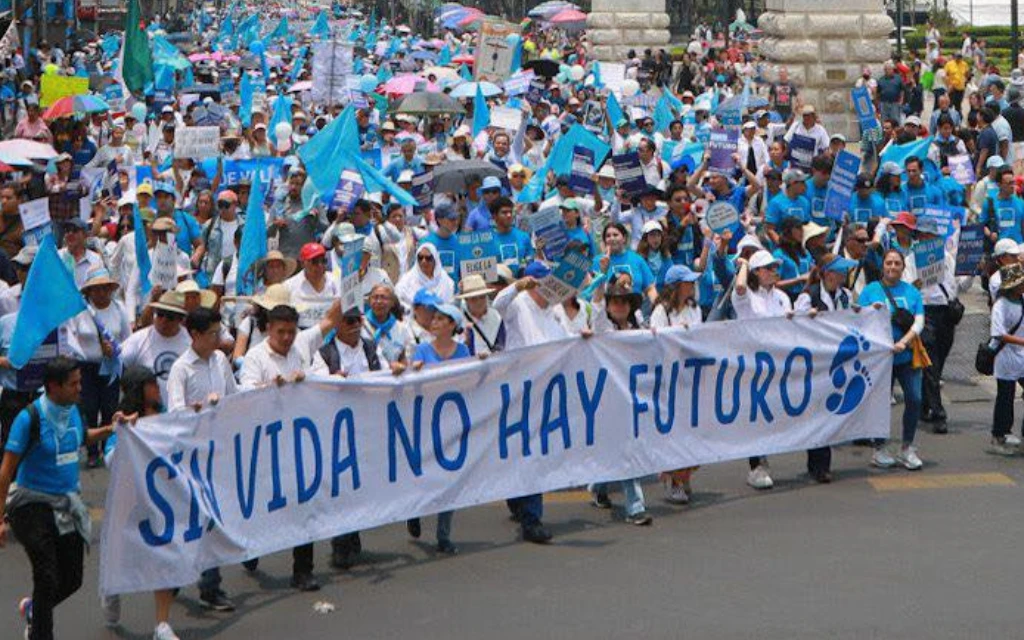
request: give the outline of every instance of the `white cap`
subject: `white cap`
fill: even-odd
[[[740,239],[737,245],[737,251],[741,252],[746,248],[753,247],[759,250],[763,250],[764,248],[758,237],[754,234],[747,234]]]
[[[749,120],[745,122],[744,122],[742,126],[743,129],[755,129],[757,128],[757,124],[753,120]]]
[[[922,126],[922,120],[917,116],[912,115],[906,118],[903,125],[914,125],[919,127]]]
[[[1020,248],[1017,242],[1009,238],[1004,238],[997,241],[994,246],[993,255],[997,257],[999,256],[1008,255],[1015,256],[1020,255]]]
[[[655,220],[649,220],[643,225],[641,234],[642,236],[654,231],[664,232],[664,228],[659,221]]]
[[[774,264],[779,264],[781,261],[775,257],[769,252],[766,250],[762,249],[755,252],[748,262],[751,270],[770,266]]]
[[[413,182],[414,174],[412,170],[407,169],[402,171],[401,171],[397,179],[397,183]]]
[[[616,178],[613,165],[609,162],[606,162],[600,169],[597,173],[597,177],[610,178]]]

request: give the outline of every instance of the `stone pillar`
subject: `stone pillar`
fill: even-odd
[[[587,20],[587,33],[593,48],[593,54],[599,60],[618,62],[625,59],[627,52],[631,49],[635,50],[639,58],[645,48],[667,48],[670,39],[669,26],[669,17],[665,11],[665,0],[592,0],[590,13]]]
[[[804,104],[814,104],[824,126],[832,133],[844,133],[850,141],[859,140],[859,129],[849,93],[864,66],[870,67],[875,78],[882,76],[882,63],[892,56],[888,36],[894,27],[880,0],[766,0],[766,10],[757,21],[766,36],[758,48],[775,66],[787,66],[791,80],[798,86]],[[776,68],[765,74],[774,80]]]

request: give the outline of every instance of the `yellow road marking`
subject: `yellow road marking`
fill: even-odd
[[[561,491],[543,494],[545,503],[568,503],[589,502],[591,498],[590,493],[584,490],[579,490],[575,491]]]
[[[871,478],[867,480],[876,491],[903,491],[925,489],[936,489],[989,486],[1012,486],[1017,485],[1015,481],[1003,473],[930,474],[926,473],[921,474]]]

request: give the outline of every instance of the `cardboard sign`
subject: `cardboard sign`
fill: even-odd
[[[175,133],[174,158],[189,158],[198,159],[215,157],[220,154],[220,128],[215,126],[206,126],[202,127],[188,127],[178,128]]]
[[[152,251],[150,281],[152,285],[161,287],[166,291],[173,291],[177,283],[177,248],[172,236],[169,243],[157,243]]]
[[[588,257],[574,251],[565,254],[562,260],[549,275],[541,279],[539,283],[538,292],[552,305],[556,305],[570,297],[576,295],[582,286],[590,269],[591,261]]]
[[[732,129],[717,129],[711,131],[708,146],[709,157],[708,172],[724,175],[732,175],[736,167],[736,163],[733,157],[737,153],[738,130]]]
[[[984,225],[980,224],[963,226],[960,231],[956,261],[955,276],[972,276],[977,274],[981,262],[985,255],[985,244]]]
[[[921,210],[917,217],[917,231],[935,235],[945,238],[951,236],[955,229],[954,222],[955,213],[949,209],[942,207],[935,207],[930,206]]]
[[[638,197],[647,190],[647,185],[638,153],[634,151],[612,156],[612,161],[618,185],[629,197]]]
[[[615,63],[601,61],[600,68],[601,79],[607,90],[617,95],[621,95],[622,86],[625,79],[625,63]]]
[[[347,169],[342,171],[339,181],[332,198],[330,208],[340,211],[350,211],[352,206],[362,195],[365,189],[361,176],[356,170]]]
[[[504,82],[504,91],[506,95],[510,97],[524,94],[528,92],[530,87],[531,81],[535,78],[534,70],[530,69],[521,71],[513,75]],[[492,119],[493,117],[493,108],[492,110]]]
[[[19,213],[24,229],[28,231],[38,228],[50,223],[49,198],[43,197],[23,203],[19,205]]]
[[[948,165],[950,170],[950,174],[958,184],[965,186],[973,185],[976,181],[976,177],[972,160],[970,156],[966,154],[962,154],[948,157]]]
[[[727,230],[735,228],[739,223],[739,212],[731,203],[724,201],[716,201],[708,207],[705,217],[705,221],[712,231],[719,234]]]
[[[315,43],[311,70],[312,82],[311,97],[313,102],[321,104],[341,104],[347,99],[349,88],[346,79],[353,75],[353,48],[350,44],[333,41]]]
[[[360,236],[359,238],[343,243],[343,253],[340,262],[340,293],[342,313],[354,308],[359,308],[362,298],[359,277],[359,270],[362,258],[362,251],[365,238]]]
[[[40,105],[44,108],[48,107],[58,100],[66,96],[83,95],[89,93],[89,79],[85,78],[66,76],[60,76],[52,74],[44,74],[41,79],[40,92]]]
[[[594,183],[592,177],[594,170],[594,153],[591,149],[580,146],[574,146],[572,154],[572,168],[569,177],[569,186],[578,195],[585,196],[593,193]]]
[[[540,210],[528,217],[537,242],[543,245],[544,256],[549,260],[558,260],[562,258],[568,241],[568,236],[565,228],[560,209],[556,207],[550,207]]]
[[[458,234],[458,255],[461,278],[475,274],[482,275],[488,283],[497,281],[497,267],[500,251],[492,231],[482,231],[480,232],[462,233]]]
[[[861,159],[854,154],[843,150],[836,156],[830,179],[827,187],[824,205],[824,214],[834,220],[843,220],[848,211],[861,163]]]
[[[915,262],[917,269],[918,278],[922,283],[923,288],[940,283],[943,279],[945,270],[945,241],[942,237],[928,240],[920,241],[914,245]]]
[[[790,142],[789,159],[793,165],[807,173],[810,172],[816,144],[815,140],[810,137],[798,134],[794,134]]]
[[[518,32],[518,28],[506,22],[495,20],[483,20],[480,25],[478,43],[474,65],[474,81],[488,81],[501,84],[512,74],[511,66],[515,47],[508,42],[508,36]]]
[[[491,118],[490,122],[490,126],[503,129],[514,135],[518,131],[521,126],[523,118],[523,113],[521,110],[503,106],[496,106],[491,108],[490,114]]]

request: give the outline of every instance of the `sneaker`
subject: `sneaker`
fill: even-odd
[[[161,622],[155,629],[153,635],[153,640],[180,640],[173,630],[167,622]]]
[[[904,466],[905,469],[912,471],[920,470],[923,466],[923,464],[916,452],[916,447],[909,445],[905,445],[901,450],[897,457],[897,461]]]
[[[1001,438],[993,437],[990,442],[990,446],[986,450],[986,452],[991,454],[1009,457],[1016,456],[1019,452],[1019,448],[1009,444],[1009,436],[1005,436]]]
[[[121,603],[119,595],[101,597],[101,608],[103,609],[105,624],[108,628],[113,628],[119,625],[121,614]]]
[[[522,536],[525,541],[531,542],[537,544],[546,544],[550,542],[553,536],[538,522],[533,524],[524,524],[522,527]]]
[[[683,505],[689,503],[690,499],[684,487],[680,485],[678,486],[667,486],[665,499],[668,503]]]
[[[881,468],[889,468],[897,464],[895,459],[884,446],[875,448],[871,460],[871,465]]]
[[[321,588],[319,582],[310,574],[296,574],[291,577],[290,585],[294,588],[304,592],[310,592],[317,591]]]
[[[449,555],[456,555],[458,552],[458,548],[449,540],[439,540],[436,549],[438,553]]]
[[[607,493],[603,491],[592,493],[592,499],[591,503],[594,507],[602,509],[612,509],[612,504]]]
[[[1004,438],[1004,443],[1009,446],[1016,447],[1020,447],[1022,443],[1021,438],[1015,435],[1011,434],[1007,434]]]
[[[227,612],[234,611],[235,606],[222,590],[218,590],[208,593],[200,594],[200,603],[203,608],[221,612]]]
[[[625,519],[626,523],[638,526],[647,526],[653,523],[653,519],[646,511],[642,511],[632,515],[627,515]]]
[[[421,536],[421,522],[419,518],[415,518],[407,521],[407,530],[409,534],[412,538],[417,539]]]
[[[24,636],[25,640],[29,640],[31,635],[33,614],[32,613],[32,597],[23,597],[18,604],[19,615],[24,619],[25,623]]]
[[[259,563],[259,558],[254,558],[246,561],[243,561],[242,565],[246,571],[251,573],[257,571]]]
[[[769,473],[768,467],[763,464],[748,472],[747,484],[755,489],[762,490],[771,489],[773,486],[773,481]]]

